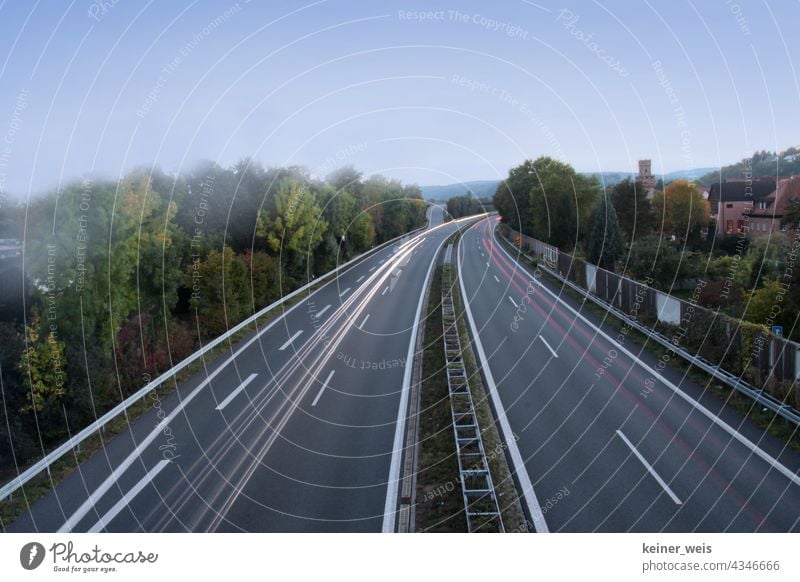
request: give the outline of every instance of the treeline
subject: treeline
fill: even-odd
[[[568,252],[584,253],[592,263],[611,268],[632,249],[650,244],[654,236],[677,245],[701,248],[705,245],[709,224],[709,207],[697,188],[685,180],[675,180],[649,199],[646,191],[634,181],[626,179],[605,192],[595,177],[578,174],[570,165],[547,157],[541,157],[533,161],[527,160],[510,171],[508,178],[499,185],[493,201],[504,222],[515,229]]]
[[[700,183],[707,185],[718,182],[722,179],[745,179],[759,177],[789,176],[800,174],[800,147],[791,147],[779,152],[764,150],[754,152],[752,156],[745,158],[733,164],[722,167],[720,171],[710,172],[700,178]]]
[[[760,325],[783,325],[785,336],[800,341],[800,326],[796,325],[800,311],[800,269],[796,268],[797,243],[780,235],[751,242],[742,235],[717,239],[715,225],[709,214],[709,206],[697,187],[685,180],[675,180],[649,198],[646,191],[635,180],[627,179],[604,192],[595,178],[578,175],[568,164],[543,157],[533,161],[528,160],[511,170],[507,179],[499,185],[493,201],[503,221],[512,228],[585,259],[592,263],[640,281],[649,281],[654,288],[686,298],[690,296],[697,280],[706,282],[699,296],[700,304]],[[800,227],[800,200],[791,205],[783,220],[796,233]]]
[[[4,207],[0,222],[6,229],[0,238],[23,238],[11,225],[25,225],[25,273],[5,270],[4,276],[25,280],[24,303],[17,297],[0,301],[0,372],[4,405],[0,421],[0,469],[27,462],[83,426],[195,350],[201,340],[211,339],[285,294],[361,252],[425,224],[425,207],[419,188],[376,176],[365,179],[352,167],[340,169],[325,180],[315,179],[300,167],[266,169],[247,159],[229,168],[206,162],[185,175],[174,176],[158,171],[135,170],[117,182],[85,179],[32,201],[25,207]]]
[[[460,196],[455,196],[448,199],[446,205],[446,209],[447,213],[451,219],[458,219],[466,216],[470,216],[487,212],[491,212],[494,208],[492,199],[485,199],[477,198],[468,194]]]

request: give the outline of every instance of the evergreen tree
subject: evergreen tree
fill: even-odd
[[[611,194],[611,200],[621,228],[627,242],[651,233],[654,225],[654,218],[652,204],[648,198],[646,190],[637,182],[629,178],[616,184],[613,188]]]
[[[588,260],[592,263],[609,270],[613,271],[615,262],[624,253],[624,246],[619,226],[616,212],[613,205],[609,203],[607,197],[603,195],[594,209],[589,222],[589,229],[585,242]]]

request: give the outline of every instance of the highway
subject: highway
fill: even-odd
[[[150,409],[8,527],[8,531],[85,532],[377,532],[394,530],[410,376],[410,356],[422,305],[421,296],[439,247],[461,224],[441,224],[441,210],[435,211],[428,229],[377,251],[264,323],[262,327],[214,358],[162,400],[149,398]],[[657,358],[563,293],[562,289],[519,265],[495,238],[496,217],[486,218],[465,229],[458,248],[459,284],[465,296],[476,349],[526,511],[536,531],[788,532],[800,530],[800,455],[669,366],[659,372]]]
[[[800,530],[800,456],[757,426],[723,405],[722,401],[669,366],[658,375],[656,357],[623,338],[620,346],[618,329],[590,313],[560,289],[519,264],[500,247],[493,230],[498,218],[492,216],[469,228],[462,237],[459,250],[461,282],[468,301],[490,389],[494,385],[495,406],[503,411],[521,457],[514,467],[521,483],[529,482],[533,489],[523,497],[538,531],[604,532],[783,532]]]
[[[443,224],[440,208],[432,213],[429,229],[376,252],[281,313],[182,384],[162,401],[152,398],[151,409],[66,478],[10,526],[9,531],[220,532],[377,532],[394,529],[398,482],[410,376],[409,355],[424,286],[439,247],[459,225]]]

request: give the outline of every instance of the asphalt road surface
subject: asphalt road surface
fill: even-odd
[[[435,211],[429,229],[376,252],[275,317],[160,400],[151,400],[151,410],[65,479],[7,529],[11,531],[236,531],[323,532],[392,531],[394,523],[410,373],[408,358],[421,306],[421,293],[441,243],[464,223],[441,225],[441,212]],[[657,357],[627,339],[619,340],[619,330],[584,309],[559,288],[519,265],[499,244],[493,233],[496,218],[487,218],[466,231],[459,246],[460,277],[478,339],[484,374],[507,438],[509,458],[523,492],[525,509],[538,531],[797,531],[800,527],[800,456],[671,367],[659,371]]]
[[[501,248],[494,234],[495,216],[472,226],[461,238],[459,257],[463,285],[493,383],[522,462],[518,470],[534,488],[525,498],[528,510],[547,531],[578,531],[783,532],[800,530],[800,456],[753,423],[723,405],[722,401],[668,366],[658,375],[657,358],[627,339],[618,342],[619,330],[586,311],[559,288],[521,266]]]

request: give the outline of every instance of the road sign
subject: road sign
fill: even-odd
[[[772,333],[780,337],[783,337],[783,326],[779,325],[773,325],[772,328]]]

